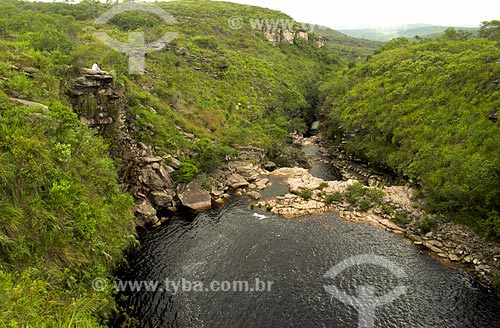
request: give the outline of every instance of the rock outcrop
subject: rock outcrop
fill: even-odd
[[[310,34],[306,30],[302,29],[296,29],[292,30],[288,29],[279,29],[281,28],[274,29],[264,28],[263,31],[264,35],[267,40],[275,45],[282,43],[290,44],[291,45],[297,43],[298,39],[307,42],[311,41],[320,48],[326,46],[327,42],[326,38],[320,36],[318,37],[310,38]]]
[[[65,93],[71,98],[73,108],[79,115],[80,121],[85,125],[93,127],[100,127],[108,125],[116,121],[117,117],[116,107],[118,107],[119,101],[122,96],[120,92],[113,87],[113,76],[108,73],[99,73],[89,69],[81,69],[82,75],[74,81],[71,87]]]

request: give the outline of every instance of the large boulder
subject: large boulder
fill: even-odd
[[[251,182],[256,180],[258,177],[260,173],[259,167],[250,163],[240,162],[235,162],[232,164],[236,170],[236,172],[246,180]]]
[[[186,185],[178,186],[178,197],[183,205],[192,209],[198,211],[208,210],[212,208],[211,196],[208,192],[201,187],[199,183],[194,181]]]
[[[249,182],[244,179],[241,175],[237,174],[231,174],[227,179],[227,183],[230,187],[235,189],[248,186],[249,184]]]

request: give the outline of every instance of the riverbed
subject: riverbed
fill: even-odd
[[[359,286],[372,286],[376,297],[381,297],[398,287],[405,287],[404,293],[383,305],[376,307],[374,314],[374,327],[500,327],[500,302],[496,296],[459,267],[451,268],[443,265],[436,259],[421,251],[406,239],[365,223],[354,223],[343,220],[334,212],[288,220],[249,208],[246,197],[235,199],[220,209],[198,214],[194,217],[181,216],[170,220],[168,224],[155,231],[142,232],[141,237],[142,247],[129,256],[131,271],[124,279],[142,281],[156,281],[160,283],[156,291],[124,292],[128,299],[124,305],[132,308],[129,314],[141,321],[141,327],[357,327],[368,323],[360,321],[358,308],[328,292],[328,286],[334,286],[348,295],[359,296]],[[252,288],[256,279],[270,287],[262,291],[208,290],[211,283],[247,281]],[[335,275],[324,276],[345,260],[360,256],[384,260],[375,264],[356,262]],[[322,178],[331,178],[332,173],[321,167],[321,159],[311,169],[311,173]],[[385,264],[391,265],[405,274],[399,277],[388,269]],[[181,284],[176,292],[171,285],[165,285],[166,278],[171,283]],[[307,149],[305,153],[320,158],[314,149]],[[194,283],[204,285],[201,291],[193,290]]]

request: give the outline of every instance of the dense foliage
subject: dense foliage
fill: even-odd
[[[451,30],[440,39],[411,43],[404,39],[397,39],[385,44],[379,53],[369,58],[365,62],[343,72],[335,74],[324,87],[325,97],[324,111],[327,116],[330,136],[339,142],[345,137],[345,148],[351,153],[376,165],[389,167],[402,176],[407,176],[421,187],[431,209],[450,214],[462,222],[468,223],[484,234],[496,238],[500,237],[500,129],[497,117],[500,104],[500,50],[497,43],[486,39],[476,39],[460,40]]]
[[[89,130],[82,127],[71,109],[56,103],[52,104],[48,110],[13,105],[4,94],[0,93],[0,294],[0,325],[8,327],[25,326],[39,327],[52,326],[69,327],[74,324],[98,326],[97,316],[106,315],[114,303],[109,289],[99,292],[91,288],[92,279],[99,278],[110,281],[112,270],[121,262],[123,249],[134,240],[131,198],[120,191],[113,161],[107,157],[107,146]]]
[[[156,4],[172,14],[179,23],[169,26],[152,14],[128,12],[116,16],[106,25],[97,25],[93,21],[114,4],[85,0],[78,3],[39,3],[5,0],[0,2],[0,292],[0,327],[93,327],[104,324],[115,306],[112,287],[93,291],[91,284],[94,278],[112,279],[112,272],[122,260],[122,250],[135,240],[133,233],[132,198],[121,192],[112,158],[114,126],[103,130],[102,136],[80,124],[77,114],[96,110],[97,100],[90,96],[75,107],[65,92],[79,76],[81,67],[90,67],[95,60],[114,76],[114,87],[121,96],[118,104],[138,131],[134,137],[152,147],[159,155],[165,152],[179,154],[183,162],[173,178],[180,182],[189,181],[201,171],[208,172],[217,167],[227,154],[237,155],[235,146],[249,144],[262,147],[281,164],[288,163],[282,152],[290,145],[289,131],[305,131],[305,121],[312,121],[318,97],[317,85],[320,75],[330,71],[341,60],[328,50],[318,48],[314,41],[298,40],[292,45],[285,43],[274,45],[265,38],[263,31],[252,29],[248,19],[291,19],[286,15],[265,9],[219,2],[187,1]],[[102,31],[119,40],[127,43],[129,31],[144,30],[147,43],[156,40],[167,31],[179,32],[178,37],[163,50],[147,54],[145,75],[128,75],[128,57],[99,41],[94,32]],[[231,29],[227,21],[234,16],[244,17],[245,23],[241,29]],[[11,98],[39,102],[41,106],[23,106]]]

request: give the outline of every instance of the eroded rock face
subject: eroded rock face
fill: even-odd
[[[113,88],[113,76],[107,73],[99,73],[89,69],[81,69],[81,76],[75,80],[70,88],[65,93],[71,98],[73,109],[79,113],[80,122],[85,125],[93,127],[104,126],[111,124],[117,120],[117,113],[113,113],[113,109],[121,96],[117,90]]]
[[[177,191],[178,197],[183,205],[192,209],[196,211],[201,211],[208,210],[212,208],[211,195],[205,190],[204,190],[198,182],[194,181],[186,185],[182,185],[178,186]]]

